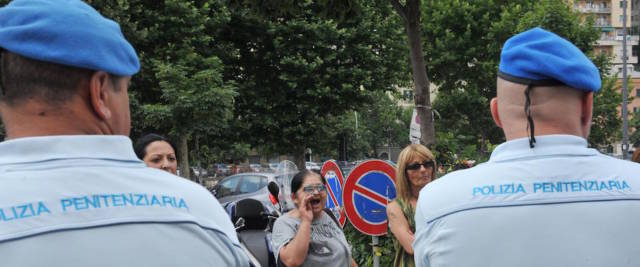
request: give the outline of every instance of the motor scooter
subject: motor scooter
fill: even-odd
[[[234,224],[241,246],[251,261],[252,266],[259,267],[276,267],[276,262],[273,249],[271,243],[271,234],[275,220],[279,217],[280,211],[273,210],[269,211],[259,200],[248,198],[229,203],[224,207]],[[275,183],[271,181],[268,185],[270,196],[278,204],[279,186]]]

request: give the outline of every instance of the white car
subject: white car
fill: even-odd
[[[250,167],[252,172],[259,172],[263,169],[262,168],[260,164],[249,164],[249,168]]]
[[[321,167],[318,163],[312,162],[306,162],[305,166],[307,170],[315,170],[320,171]]]
[[[269,163],[268,166],[270,170],[274,171],[274,172],[278,170],[278,165],[280,164],[276,163]]]
[[[271,210],[278,210],[269,196],[268,183],[272,181],[276,183],[281,190],[278,197],[280,205],[283,205],[283,210],[289,210],[295,207],[291,199],[289,191],[286,190],[290,182],[289,177],[293,175],[283,174],[251,172],[229,176],[218,182],[215,187],[211,190],[222,206],[224,206],[228,203],[242,199],[249,198],[255,199],[260,201]]]

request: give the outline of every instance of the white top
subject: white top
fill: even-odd
[[[509,141],[497,147],[488,162],[470,169],[454,172],[431,183],[421,190],[416,213],[416,238],[414,244],[416,266],[640,266],[640,164],[616,159],[601,154],[596,150],[587,148],[587,142],[582,138],[566,135],[536,136],[537,143],[532,150],[526,138]]]
[[[123,136],[97,136],[60,136],[21,138],[0,143],[0,244],[1,265],[6,266],[248,266],[248,259],[240,249],[235,230],[228,217],[217,201],[207,190],[196,184],[161,170],[149,168],[134,155],[130,139]]]

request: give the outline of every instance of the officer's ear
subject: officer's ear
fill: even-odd
[[[109,86],[113,86],[110,80],[109,74],[103,71],[97,71],[92,74],[89,83],[89,94],[91,106],[94,112],[99,118],[103,120],[110,119],[112,115],[109,105],[110,90],[114,90]]]
[[[493,97],[490,103],[490,109],[492,117],[495,123],[498,127],[502,128],[502,124],[498,111],[498,102],[497,97]]]
[[[593,100],[594,92],[587,92],[589,93],[584,93],[581,99],[581,117],[580,117],[583,136],[585,139],[589,137],[591,123],[592,119],[593,105]]]

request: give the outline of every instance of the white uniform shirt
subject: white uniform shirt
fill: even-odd
[[[135,156],[130,139],[123,136],[52,136],[14,139],[0,143],[0,266],[248,266],[248,258],[240,249],[235,230],[228,217],[215,198],[207,190],[196,184],[161,170],[149,168]]]
[[[616,159],[601,154],[596,150],[587,148],[587,141],[576,136],[560,135],[536,136],[536,147],[530,150],[527,138],[509,141],[497,147],[488,162],[470,169],[454,172],[431,183],[421,190],[416,213],[416,237],[414,247],[416,266],[609,266],[640,266],[640,164]]]

